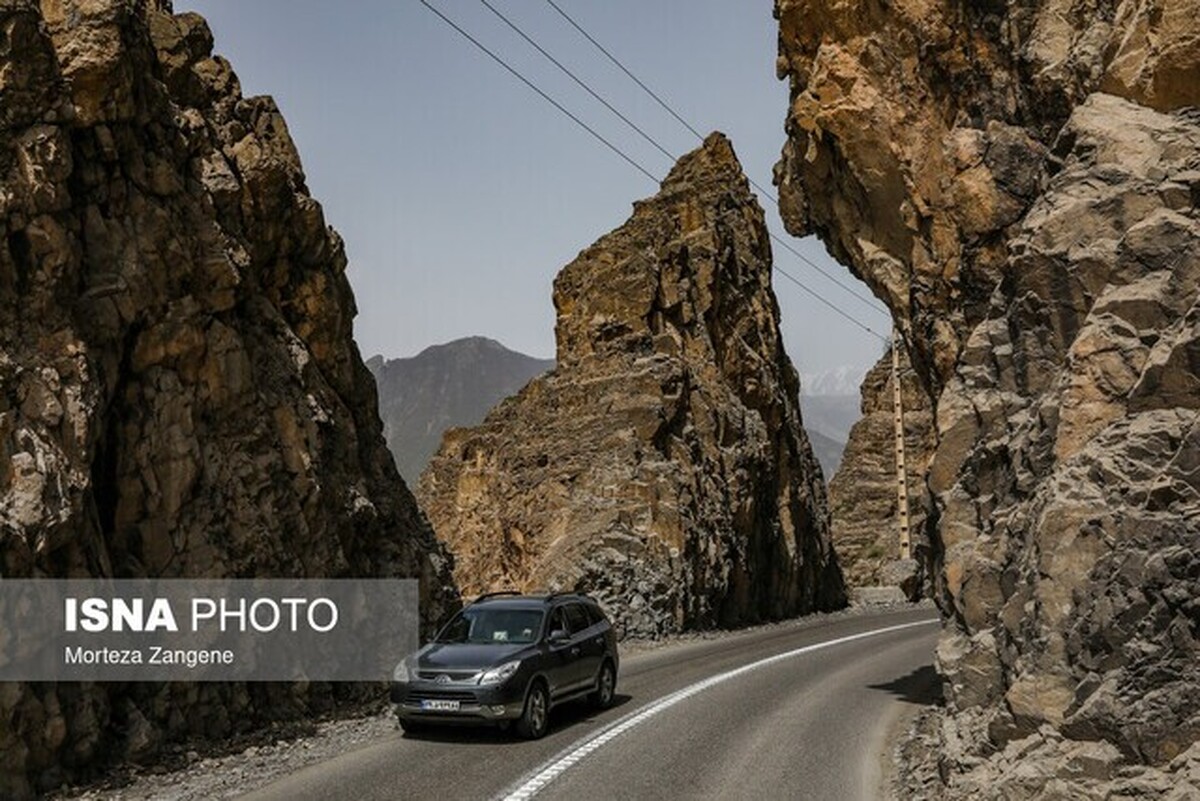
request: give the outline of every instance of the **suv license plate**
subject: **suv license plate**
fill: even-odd
[[[429,711],[459,711],[460,707],[460,701],[456,700],[421,700],[421,709]]]

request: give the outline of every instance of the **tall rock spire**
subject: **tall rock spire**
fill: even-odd
[[[523,589],[581,589],[597,595],[629,634],[652,636],[687,628],[748,623],[842,605],[842,578],[831,550],[824,487],[800,420],[797,375],[782,346],[778,307],[771,286],[771,256],[765,220],[727,138],[717,133],[677,163],[655,197],[636,203],[630,220],[582,252],[554,281],[558,367],[501,405],[477,428],[450,430],[417,491],[436,533],[455,552],[457,576],[466,593],[513,586]]]

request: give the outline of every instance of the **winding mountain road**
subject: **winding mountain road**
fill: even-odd
[[[507,734],[486,730],[452,729],[418,737],[399,733],[296,772],[243,797],[257,801],[416,799],[621,799],[732,798],[877,799],[882,794],[883,768],[896,733],[907,716],[936,693],[937,680],[930,663],[938,629],[934,611],[919,608],[820,619],[658,648],[623,659],[616,706],[599,714],[582,705],[567,705],[555,712],[550,733],[542,741],[519,741]]]

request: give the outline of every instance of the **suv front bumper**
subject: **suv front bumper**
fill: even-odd
[[[391,684],[390,697],[397,717],[407,720],[420,720],[433,722],[514,720],[521,716],[524,706],[524,684],[511,680],[501,685],[488,687],[455,682],[439,684],[431,681],[395,682]],[[431,708],[431,702],[436,706],[452,705],[456,708]]]

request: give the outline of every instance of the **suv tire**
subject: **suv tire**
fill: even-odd
[[[587,697],[592,706],[598,709],[606,709],[612,706],[615,697],[616,673],[611,661],[606,659],[602,664],[597,677],[596,690]]]
[[[527,739],[539,739],[544,736],[548,728],[550,702],[548,693],[543,682],[535,681],[527,694],[524,709],[521,716],[517,722],[517,731],[520,736]]]

